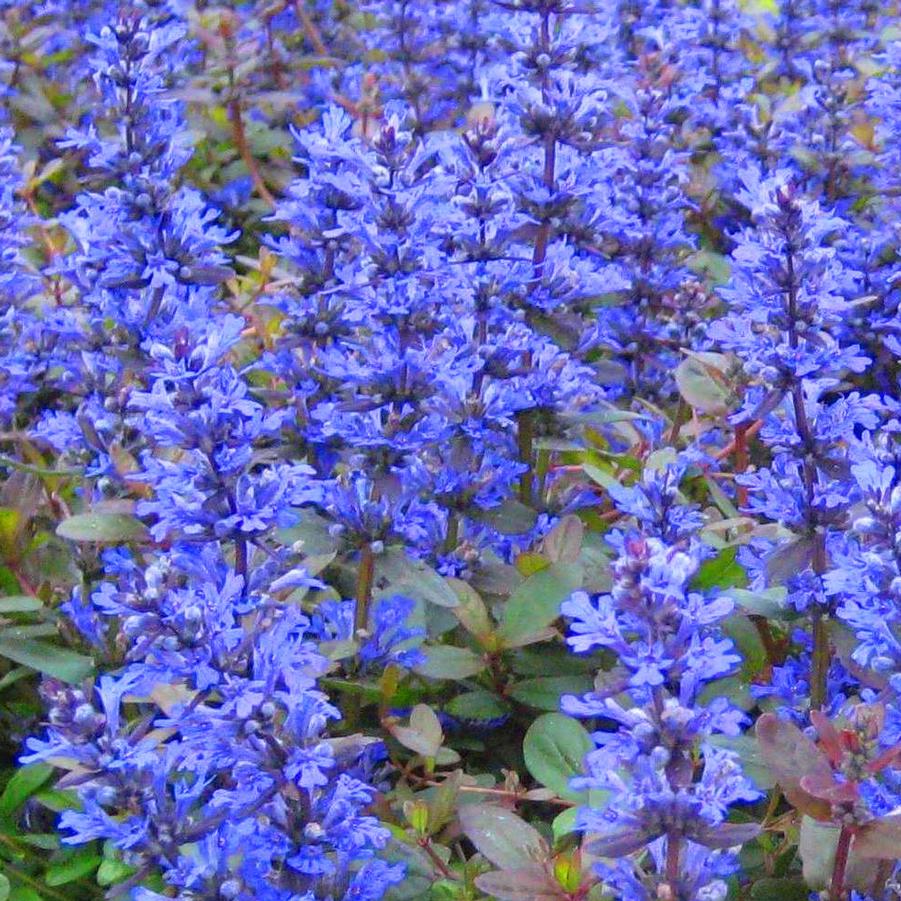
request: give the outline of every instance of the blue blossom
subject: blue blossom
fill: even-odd
[[[561,709],[573,716],[611,719],[617,728],[591,735],[597,747],[585,757],[585,775],[572,779],[572,788],[609,792],[605,807],[579,809],[576,826],[586,833],[587,848],[602,858],[619,858],[663,842],[667,854],[653,854],[654,872],[601,865],[596,872],[612,889],[626,880],[628,897],[655,897],[642,894],[644,883],[678,894],[721,896],[725,889],[719,880],[734,870],[734,865],[715,872],[687,862],[694,860],[696,847],[730,849],[756,836],[756,826],[742,827],[725,823],[732,805],[756,800],[761,794],[743,775],[738,757],[713,742],[715,734],[738,735],[747,718],[724,698],[703,701],[703,687],[735,672],[742,661],[732,642],[721,633],[720,624],[733,610],[731,598],[692,590],[690,586],[703,555],[696,535],[701,522],[692,516],[678,518],[685,524],[681,533],[664,539],[657,530],[666,529],[672,513],[665,508],[650,516],[646,499],[672,496],[682,470],[676,467],[653,473],[645,487],[622,493],[625,514],[636,514],[642,530],[613,535],[612,543],[619,553],[612,567],[611,591],[594,597],[579,590],[560,607],[569,624],[568,645],[578,654],[602,647],[613,652],[618,663],[598,680],[595,690],[581,697],[564,696]],[[694,761],[705,762],[700,775],[696,777]],[[620,699],[625,693],[633,706],[625,708]],[[643,494],[646,504],[635,504]]]
[[[743,173],[745,187],[740,196],[754,223],[736,236],[732,280],[721,290],[730,312],[710,329],[719,346],[740,356],[751,387],[734,421],[748,423],[754,418],[763,419],[762,439],[772,450],[771,464],[740,476],[738,482],[748,490],[748,511],[786,526],[792,533],[782,544],[765,549],[756,584],[785,584],[788,604],[797,611],[810,613],[820,644],[825,640],[818,622],[831,607],[822,582],[828,569],[827,552],[858,492],[848,477],[847,437],[859,430],[875,428],[879,424],[881,405],[877,398],[839,390],[845,376],[864,372],[870,362],[857,345],[842,340],[841,319],[850,306],[842,289],[855,275],[845,270],[828,237],[844,226],[843,220],[824,211],[817,202],[802,195],[793,177],[785,171],[766,178],[753,170]],[[815,706],[827,703],[828,676],[825,667],[812,677],[811,687]],[[745,562],[754,554],[753,548],[742,557]]]
[[[355,634],[356,601],[337,601],[327,600],[318,605],[313,615],[314,626],[323,641],[348,641],[359,640],[359,661],[363,670],[375,670],[393,663],[406,668],[412,668],[425,660],[425,655],[418,646],[426,635],[425,628],[410,624],[417,604],[412,599],[399,595],[378,597],[370,606],[368,626],[359,634]]]

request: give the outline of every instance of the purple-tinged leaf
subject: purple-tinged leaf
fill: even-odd
[[[813,796],[802,788],[801,781],[806,776],[832,781],[832,770],[825,756],[815,744],[796,726],[771,713],[765,713],[757,722],[756,733],[765,762],[782,788],[784,794],[793,806],[816,819],[828,820],[830,816],[830,804]]]
[[[852,846],[854,853],[863,857],[887,860],[894,860],[901,859],[901,814],[890,816],[879,819],[865,825],[856,833]]]
[[[549,857],[549,847],[540,833],[510,810],[494,805],[467,805],[460,810],[459,817],[462,829],[481,854],[497,867],[508,870],[515,870],[546,861]]]
[[[755,839],[761,832],[760,826],[755,823],[738,824],[732,823],[725,823],[718,826],[709,828],[692,835],[692,840],[713,849],[724,849],[739,846]]]
[[[658,837],[657,835],[651,835],[638,831],[632,825],[603,835],[592,835],[586,840],[585,848],[591,855],[599,857],[620,857],[631,853],[645,847],[649,842]]]
[[[563,890],[541,866],[530,866],[520,868],[497,871],[482,874],[475,879],[476,886],[483,892],[501,901],[550,901],[550,899],[563,899],[567,897]]]

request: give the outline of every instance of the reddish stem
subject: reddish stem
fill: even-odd
[[[240,101],[236,98],[229,102],[228,111],[236,147],[249,173],[257,192],[264,201],[272,207],[276,207],[276,199],[267,187],[247,141],[242,115]]]
[[[844,894],[844,888],[845,878],[853,832],[852,828],[843,825],[840,833],[837,847],[829,893],[829,901],[842,901]]]
[[[680,836],[670,833],[667,838],[667,847],[665,869],[665,878],[670,887],[673,898],[677,897],[677,888],[680,872]]]

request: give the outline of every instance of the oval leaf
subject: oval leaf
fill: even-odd
[[[692,407],[705,413],[720,414],[727,412],[729,405],[729,390],[722,373],[727,363],[722,355],[710,353],[694,354],[681,362],[675,370],[675,381],[682,398]]]
[[[575,720],[560,713],[550,713],[539,717],[528,729],[523,744],[523,753],[527,769],[537,781],[564,797],[579,797],[569,787],[569,782],[572,777],[584,772],[583,762],[585,757],[595,746],[587,731]]]
[[[89,658],[67,649],[57,647],[48,643],[30,639],[5,638],[0,632],[0,657],[5,657],[17,663],[69,683],[78,683],[92,673],[94,668],[93,661]]]
[[[61,537],[80,542],[113,543],[147,540],[147,533],[145,526],[136,518],[124,513],[84,513],[67,518],[58,525],[56,532]]]
[[[776,714],[768,713],[761,716],[756,725],[756,733],[764,760],[789,801],[798,809],[816,819],[827,820],[830,816],[830,804],[814,797],[801,788],[801,779],[810,776],[832,780],[832,771],[826,758],[815,744],[796,725],[780,719]]]
[[[491,691],[474,691],[459,695],[452,699],[445,707],[446,712],[458,719],[473,722],[487,722],[505,718],[509,713],[509,706]]]
[[[484,659],[469,649],[446,645],[430,646],[422,649],[426,652],[426,660],[414,668],[416,673],[434,679],[464,679],[475,675],[482,671],[486,666]]]
[[[582,568],[575,564],[558,564],[547,567],[528,578],[515,590],[505,605],[503,626],[500,631],[501,638],[509,644],[541,631],[559,617],[561,603],[582,584]]]
[[[460,810],[459,817],[462,829],[481,854],[497,867],[505,869],[529,868],[548,859],[549,849],[540,833],[510,810],[493,805],[467,805]]]
[[[483,892],[501,901],[549,901],[549,899],[566,899],[566,895],[543,868],[535,866],[480,874],[475,880],[476,886]]]

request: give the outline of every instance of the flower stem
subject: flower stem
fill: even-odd
[[[355,633],[365,630],[368,624],[369,612],[374,576],[374,556],[371,545],[367,543],[362,546],[357,582],[357,601],[354,622]]]
[[[451,554],[456,550],[459,539],[459,518],[457,513],[452,510],[448,512],[446,532],[443,548],[444,554]]]
[[[249,173],[252,182],[258,194],[269,206],[274,208],[277,204],[275,198],[268,188],[265,182],[250,148],[244,127],[240,99],[234,98],[228,104],[228,114],[232,129],[232,133],[236,148]]]
[[[519,485],[520,500],[525,504],[529,504],[532,500],[534,479],[533,470],[533,425],[531,411],[523,411],[518,418],[518,427],[517,436],[520,461],[528,467],[521,477]]]
[[[665,868],[665,877],[670,889],[671,897],[676,898],[680,871],[680,838],[677,834],[670,833],[667,837],[667,844]]]
[[[840,833],[837,847],[829,893],[829,901],[842,901],[844,894],[844,884],[849,855],[850,847],[853,835],[853,830],[847,826],[843,826]]]
[[[815,610],[813,616],[813,636],[814,642],[812,660],[811,683],[811,709],[817,710],[822,709],[826,702],[828,672],[830,661],[830,647],[827,623],[821,611]]]

